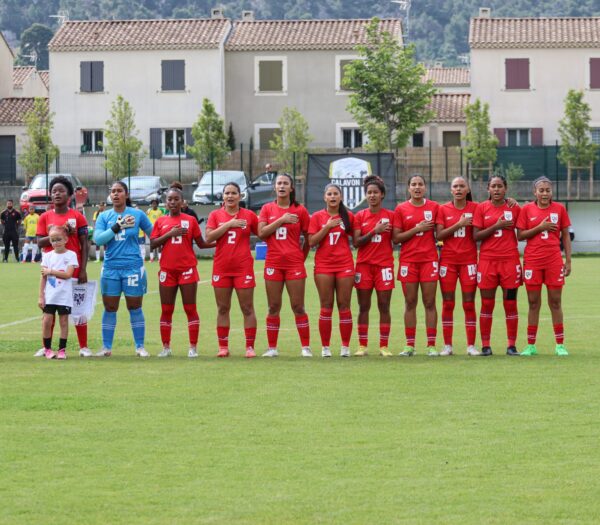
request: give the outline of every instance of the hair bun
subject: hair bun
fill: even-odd
[[[183,190],[183,188],[182,184],[178,181],[175,181],[170,184],[170,188],[174,188],[176,189]]]

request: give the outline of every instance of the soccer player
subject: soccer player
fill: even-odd
[[[428,357],[439,356],[436,349],[437,323],[436,295],[438,276],[438,255],[434,233],[434,228],[439,206],[436,202],[426,199],[426,186],[424,178],[420,175],[412,175],[408,181],[408,191],[410,198],[397,206],[394,213],[393,243],[401,243],[399,262],[398,279],[401,283],[405,299],[405,308],[404,317],[406,345],[399,355],[406,357],[414,355],[417,319],[416,315],[419,287],[425,311],[425,319]]]
[[[216,249],[213,264],[212,282],[217,308],[217,334],[219,349],[217,357],[229,357],[230,312],[232,295],[234,288],[244,320],[244,328],[246,343],[245,357],[250,358],[257,357],[254,349],[256,336],[257,322],[253,302],[253,294],[255,285],[254,262],[250,248],[250,235],[258,233],[258,218],[255,213],[240,207],[241,189],[237,183],[232,182],[225,185],[223,189],[223,207],[209,214],[206,230],[207,242],[216,241]]]
[[[98,204],[98,209],[94,213],[92,219],[93,227],[94,229],[99,215],[106,209],[106,203],[103,201]],[[98,263],[100,262],[101,250],[103,248],[95,244],[93,240],[93,235],[91,241],[95,248],[95,262]]]
[[[113,208],[104,212],[98,217],[94,234],[94,240],[97,245],[105,245],[105,256],[101,279],[101,291],[105,310],[102,319],[102,330],[103,348],[95,355],[99,357],[108,357],[112,355],[112,348],[117,319],[117,314],[121,293],[125,296],[126,305],[130,315],[130,322],[136,347],[135,354],[140,357],[150,357],[144,347],[145,331],[145,321],[142,309],[142,301],[147,289],[147,279],[137,240],[141,229],[148,237],[152,231],[152,226],[145,213],[130,206],[128,187],[123,181],[115,181],[111,187],[110,192]]]
[[[565,278],[571,274],[571,242],[569,233],[570,221],[564,206],[552,200],[552,182],[543,175],[534,181],[533,190],[535,201],[524,205],[516,223],[518,239],[527,241],[524,254],[523,275],[529,303],[527,338],[528,346],[521,352],[521,356],[532,356],[537,354],[536,341],[541,303],[541,285],[546,284],[548,303],[551,313],[556,345],[555,352],[557,356],[568,356],[564,342],[563,313],[561,304],[562,288],[565,283]],[[561,237],[564,245],[565,259],[563,263],[560,246]]]
[[[22,251],[22,263],[26,262],[30,246],[31,246],[31,262],[34,263],[37,255],[38,249],[36,236],[37,226],[40,216],[36,211],[34,206],[29,206],[29,212],[23,220],[23,224],[25,228],[25,240]]]
[[[163,210],[158,207],[158,200],[154,198],[151,202],[151,206],[146,213],[153,227],[157,220],[164,215]],[[150,249],[150,262],[154,262],[156,254],[156,258],[160,261],[161,256],[161,252],[160,248],[152,249],[152,246]]]
[[[325,187],[324,198],[327,208],[315,212],[311,218],[308,232],[309,236],[309,245],[317,248],[315,259],[314,277],[320,300],[319,330],[322,346],[322,357],[331,357],[330,343],[332,327],[332,316],[334,299],[337,303],[339,315],[339,327],[341,338],[340,357],[350,357],[349,347],[353,326],[351,307],[351,298],[354,280],[354,261],[349,242],[354,230],[354,215],[343,205],[341,188],[335,184],[329,184]]]
[[[157,357],[168,357],[172,355],[171,342],[172,319],[178,288],[181,293],[183,306],[188,322],[189,345],[188,358],[198,358],[197,345],[200,322],[196,306],[197,284],[199,280],[196,257],[193,247],[193,241],[201,248],[211,247],[205,243],[198,224],[191,216],[181,213],[183,198],[182,186],[178,183],[173,183],[167,194],[168,215],[158,217],[154,225],[150,238],[150,250],[162,247],[163,255],[160,259],[159,280],[159,290],[161,302],[160,330],[163,349]]]
[[[11,245],[12,244],[16,261],[19,262],[18,248],[19,238],[18,229],[21,219],[21,214],[14,208],[13,199],[7,199],[6,208],[0,215],[0,223],[4,226],[3,239],[5,249],[4,252],[3,262],[7,263]]]
[[[36,233],[39,248],[44,252],[52,251],[49,235],[50,226],[66,226],[68,231],[68,240],[65,248],[77,253],[78,265],[73,274],[73,278],[78,280],[78,284],[87,283],[88,241],[88,224],[85,216],[78,211],[69,207],[69,202],[74,192],[73,185],[68,178],[61,176],[56,176],[51,181],[49,185],[50,198],[54,209],[49,209],[41,215],[38,221]],[[88,327],[86,318],[74,319],[80,349],[79,356],[90,357],[94,354],[88,347]],[[45,354],[41,348],[35,355],[40,357]]]
[[[506,353],[512,356],[520,355],[515,346],[518,328],[517,292],[522,278],[517,239],[515,233],[515,225],[521,209],[517,204],[511,208],[506,198],[507,184],[505,177],[494,174],[488,181],[488,191],[491,199],[479,204],[474,214],[472,226],[475,241],[481,242],[477,272],[477,280],[481,296],[480,329],[482,343],[481,356],[492,356],[490,341],[496,290],[499,285],[502,289],[508,342]]]
[[[274,185],[276,200],[263,206],[259,216],[258,233],[259,239],[267,241],[267,253],[264,270],[264,275],[268,305],[268,314],[266,319],[268,348],[262,357],[274,357],[278,355],[277,343],[280,324],[280,314],[284,284],[288,293],[302,347],[301,353],[303,357],[311,357],[309,320],[304,305],[306,272],[304,262],[308,254],[309,248],[307,234],[310,218],[308,210],[296,202],[294,181],[289,174],[283,173],[275,178]],[[302,245],[300,241],[301,235],[305,239]]]
[[[395,287],[392,235],[394,213],[390,210],[383,208],[382,204],[386,194],[386,188],[382,179],[374,174],[363,179],[363,186],[369,208],[362,210],[355,214],[354,221],[353,243],[358,249],[355,274],[355,284],[359,306],[358,327],[359,349],[354,356],[366,356],[368,352],[368,334],[372,292],[375,288],[379,313],[379,354],[387,358],[393,354],[387,350],[391,323],[390,306],[392,291]]]
[[[477,246],[473,236],[473,218],[477,205],[472,199],[470,189],[464,177],[456,177],[451,183],[451,192],[453,200],[443,205],[439,209],[436,220],[436,237],[438,241],[443,241],[439,266],[439,278],[443,301],[442,306],[442,326],[444,346],[439,355],[448,356],[453,354],[453,313],[455,305],[455,293],[458,280],[460,281],[465,322],[467,345],[467,354],[471,356],[478,356],[479,352],[475,346],[476,330],[477,321],[474,301],[477,285]]]

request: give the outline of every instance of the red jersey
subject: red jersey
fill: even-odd
[[[518,246],[518,242],[515,233],[515,227],[514,225],[509,229],[503,229],[497,230],[489,237],[481,242],[479,258],[488,260],[495,259],[519,259]],[[510,209],[506,203],[498,207],[494,206],[490,200],[479,203],[475,212],[472,225],[480,230],[484,230],[497,223],[500,218],[504,216],[505,220],[512,220],[516,225],[520,212],[520,207],[516,205]]]
[[[438,203],[425,198],[423,206],[414,206],[409,200],[402,203],[397,206],[394,213],[394,227],[406,231],[413,229],[416,225],[425,220],[436,222],[439,207]],[[401,244],[400,259],[401,262],[429,262],[438,260],[434,230],[416,233],[412,238]]]
[[[187,234],[170,238],[162,245],[162,249],[160,261],[160,268],[164,270],[175,270],[182,271],[197,266],[197,261],[193,246],[193,240],[201,234],[199,226],[194,217],[181,213],[176,216],[162,216],[157,219],[154,225],[150,238],[153,239],[159,238],[171,230],[175,226],[188,229]]]
[[[275,201],[264,205],[261,210],[258,221],[266,223],[267,225],[272,223],[287,213],[298,215],[299,220],[296,224],[288,223],[281,226],[270,236],[266,239],[267,245],[267,253],[265,265],[276,269],[294,269],[304,266],[304,255],[300,243],[300,237],[302,233],[308,231],[310,216],[305,207],[301,205],[292,205],[288,208],[280,208]]]
[[[84,215],[73,209],[69,208],[65,214],[58,214],[52,209],[42,213],[38,221],[36,235],[40,237],[47,237],[51,226],[60,226],[68,223],[71,228],[72,232],[68,237],[66,248],[76,253],[79,265],[75,270],[73,277],[78,277],[82,265],[81,248],[79,237],[81,235],[85,235],[87,240],[88,231],[87,230],[88,224]],[[52,251],[52,246],[43,247],[43,252],[47,252]]]
[[[247,274],[253,267],[254,260],[250,248],[250,234],[257,234],[258,218],[255,213],[244,208],[240,208],[237,214],[232,216],[223,207],[210,213],[206,227],[213,230],[235,218],[248,221],[245,228],[231,228],[222,236],[218,239],[213,262],[213,274],[225,276],[237,276]]]
[[[524,256],[525,265],[533,269],[544,269],[551,263],[557,259],[563,260],[560,248],[560,238],[561,230],[569,227],[571,223],[564,205],[552,201],[547,208],[541,209],[535,202],[531,202],[523,206],[517,221],[516,226],[519,230],[529,230],[537,226],[545,219],[557,225],[558,229],[554,232],[550,231],[544,231],[539,233],[534,237],[527,240]]]
[[[389,232],[384,232],[380,234],[375,234],[365,245],[358,247],[357,260],[357,264],[366,263],[384,267],[388,267],[393,266],[393,256],[392,227]],[[380,222],[387,222],[393,226],[394,214],[391,210],[381,208],[379,212],[373,213],[367,208],[356,213],[354,220],[354,230],[360,231],[360,236],[366,235],[374,229]]]
[[[324,270],[336,271],[339,269],[346,269],[350,267],[354,268],[354,259],[350,248],[349,241],[352,235],[355,222],[353,214],[348,210],[350,226],[349,232],[346,229],[343,222],[339,225],[329,230],[328,234],[323,238],[317,247],[315,258],[315,267]],[[338,219],[339,215],[332,216],[324,209],[316,212],[311,216],[308,234],[314,234],[320,231],[331,218]]]
[[[473,230],[472,226],[464,226],[455,231],[451,237],[446,238],[443,242],[443,246],[441,252],[441,258],[445,263],[452,264],[475,264],[477,261],[477,246],[473,236]],[[448,228],[454,225],[461,219],[463,214],[471,214],[472,219],[478,204],[471,201],[466,201],[466,206],[462,209],[457,209],[452,201],[440,206],[435,223],[442,225],[444,229]]]

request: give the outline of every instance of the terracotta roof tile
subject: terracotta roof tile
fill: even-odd
[[[231,23],[228,19],[185,19],[169,20],[162,19],[158,20],[109,20],[87,21],[68,21],[63,24],[49,43],[49,50],[53,52],[63,51],[110,50],[186,49],[207,49],[218,48],[228,34]]]
[[[47,70],[43,71],[38,71],[40,78],[47,89],[49,89],[50,76],[50,72]]]
[[[225,47],[227,51],[270,51],[303,50],[341,50],[352,49],[358,44],[366,44],[366,27],[371,20],[365,19],[335,20],[271,20],[243,21],[235,22]],[[402,36],[402,25],[400,19],[381,19],[381,28],[401,40]]]
[[[438,93],[433,96],[432,102],[430,107],[434,110],[435,115],[431,120],[431,122],[445,123],[462,123],[466,122],[465,112],[464,111],[466,106],[469,102],[470,98],[470,94],[458,94]]]
[[[24,125],[24,115],[33,108],[35,98],[5,98],[0,100],[0,126],[19,125]],[[45,99],[47,103],[49,99]]]
[[[424,77],[425,81],[432,80],[436,86],[466,86],[470,84],[470,70],[467,68],[461,68],[459,67],[453,68],[435,67],[433,68],[428,68]]]
[[[35,72],[35,67],[31,66],[14,66],[13,69],[13,85],[20,88],[25,82],[31,74]]]
[[[470,47],[474,49],[495,48],[600,48],[600,17],[575,18],[471,18],[469,37]]]

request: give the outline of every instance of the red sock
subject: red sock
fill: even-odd
[[[517,300],[503,300],[506,322],[507,336],[508,342],[508,346],[514,346],[516,342],[517,335],[518,329],[518,317]]]
[[[441,317],[442,319],[443,337],[445,345],[452,345],[453,333],[453,313],[455,306],[455,300],[443,300],[442,307],[442,313]]]
[[[307,313],[303,314],[297,315],[296,314],[295,319],[297,329],[300,339],[302,347],[310,346],[310,334],[309,319]]]
[[[528,344],[533,345],[535,345],[537,336],[538,326],[539,325],[528,325],[527,330],[527,340]]]
[[[426,328],[427,346],[430,347],[435,346],[436,342],[437,330],[437,328]]]
[[[379,327],[380,333],[380,340],[379,344],[380,348],[388,347],[389,336],[390,334],[391,326],[390,324],[380,323]]]
[[[80,348],[87,348],[88,344],[88,327],[87,323],[82,323],[84,324],[75,325],[75,327]]]
[[[173,313],[175,308],[174,304],[161,304],[160,328],[161,340],[164,345],[169,345],[171,340],[172,320]]]
[[[278,337],[280,325],[280,319],[279,315],[267,315],[266,320],[266,325],[268,344],[268,348],[276,348],[277,346]]]
[[[415,345],[416,331],[416,327],[405,327],[405,329],[406,345],[409,346],[414,347]]]
[[[342,344],[342,346],[348,347],[350,344],[351,336],[353,328],[353,322],[351,310],[347,309],[348,310],[339,310],[339,327]]]
[[[358,335],[359,345],[362,347],[367,347],[368,345],[368,331],[369,327],[368,324],[359,324],[357,325]]]
[[[199,316],[197,312],[196,304],[193,303],[189,304],[184,304],[183,307],[188,319],[188,327],[189,341],[191,346],[196,346],[198,341],[199,332],[200,324]]]
[[[229,326],[217,326],[217,330],[218,344],[219,349],[228,349],[229,347],[228,343],[228,339],[230,328]]]
[[[322,346],[329,346],[331,337],[332,327],[332,309],[326,308],[321,308],[319,318],[319,332],[321,340]]]
[[[490,346],[491,331],[492,327],[493,313],[495,305],[495,299],[482,298],[481,310],[480,315],[480,331],[481,335],[482,345],[484,347]]]
[[[255,327],[244,328],[246,343],[246,348],[254,348],[256,336],[257,328]]]
[[[464,312],[466,333],[467,345],[470,346],[475,345],[477,327],[477,321],[476,317],[475,304],[474,302],[463,302],[463,308]]]
[[[555,337],[556,344],[564,344],[564,327],[562,323],[558,323],[560,324],[554,324],[553,326]]]

